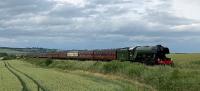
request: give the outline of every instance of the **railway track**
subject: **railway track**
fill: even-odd
[[[30,83],[31,80],[31,83],[35,85],[36,86],[31,86],[36,88],[34,89],[38,89],[35,91],[49,91],[43,87],[39,82],[36,81],[38,80],[36,80],[30,76],[23,72],[15,68],[11,65],[9,64],[10,63],[5,61],[4,64],[7,69],[15,76],[16,76],[16,77],[20,82],[20,83],[22,86],[22,90],[20,91],[31,91],[29,88],[28,84],[31,84],[26,82],[27,81],[24,81],[28,79]]]

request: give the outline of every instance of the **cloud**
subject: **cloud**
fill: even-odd
[[[173,6],[178,3],[173,0],[106,0],[41,0],[21,0],[20,2],[17,0],[6,0],[0,2],[0,42],[2,42],[0,46],[23,47],[37,47],[35,46],[52,48],[71,49],[86,49],[109,48],[125,47],[129,46],[144,45],[150,45],[163,44],[170,47],[175,51],[194,51],[193,48],[184,48],[190,45],[183,45],[186,41],[190,41],[191,46],[193,44],[197,45],[200,41],[198,36],[200,33],[199,29],[200,24],[198,19],[196,20],[192,18],[184,16],[185,17],[179,16],[181,15],[176,12],[181,8],[187,9],[182,6]],[[175,49],[179,46],[183,46],[184,49],[181,48]],[[184,0],[183,4],[186,4],[186,0]]]
[[[20,2],[17,0],[7,0],[5,1],[6,0],[2,1],[1,2],[0,8],[1,16],[5,16],[5,15],[9,17],[9,18],[11,17],[15,17],[16,15],[25,14],[34,13],[38,13],[48,10],[50,8],[52,8],[53,3],[49,2],[45,0],[20,0]]]
[[[178,31],[178,32],[185,31],[199,32],[200,32],[200,23],[191,23],[193,24],[184,25],[180,25],[172,27],[172,29]]]
[[[173,7],[174,13],[178,16],[183,17],[196,20],[200,20],[200,12],[199,14],[200,5],[199,7],[200,1],[198,0],[191,0],[193,1],[189,0],[173,0],[172,5],[172,9]]]
[[[85,0],[48,0],[56,3],[55,7],[63,6],[67,5],[71,5],[80,7],[84,7],[87,3],[87,1]]]
[[[193,22],[193,20],[188,19],[180,17],[177,16],[172,13],[164,12],[150,11],[149,11],[147,15],[144,17],[150,22],[152,22],[160,24],[168,25],[175,26],[173,25],[178,25],[189,24]]]

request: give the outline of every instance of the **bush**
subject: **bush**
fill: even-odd
[[[196,60],[198,61],[193,61],[190,63],[200,65],[200,60]]]
[[[109,73],[114,73],[118,71],[120,70],[118,69],[121,69],[123,67],[119,62],[114,61],[104,64],[103,68],[104,72]]]
[[[9,60],[16,59],[16,56],[14,55],[6,55],[8,56],[4,56],[2,60]]]
[[[45,60],[45,65],[48,66],[53,63],[53,60],[48,58],[48,59]]]
[[[145,69],[145,67],[143,66],[137,65],[133,65],[135,66],[128,66],[125,70],[127,71],[127,75],[130,77],[140,77],[144,71]]]
[[[6,53],[0,53],[0,57],[5,57],[9,55]]]

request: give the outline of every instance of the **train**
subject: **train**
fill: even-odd
[[[39,53],[32,55],[31,56],[35,58],[45,58],[58,59],[62,59],[79,60],[88,60],[105,61],[110,61],[114,60],[119,61],[125,61],[138,62],[151,65],[159,64],[164,65],[172,65],[173,63],[172,59],[165,56],[170,53],[169,48],[165,47],[161,45],[156,45],[154,46],[143,46],[129,47],[113,49],[109,49],[93,50],[73,50],[61,52],[40,53]]]

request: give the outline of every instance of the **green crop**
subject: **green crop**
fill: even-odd
[[[53,68],[71,71],[81,70],[86,71],[104,74],[115,75],[116,75],[122,78],[127,78],[131,80],[132,81],[137,81],[140,83],[150,85],[146,87],[152,87],[157,90],[162,91],[198,91],[200,88],[200,54],[169,54],[171,55],[167,55],[173,60],[175,64],[174,67],[161,65],[155,66],[149,66],[142,64],[138,63],[124,62],[120,62],[116,60],[115,60],[111,62],[106,62],[88,61],[84,61],[64,60],[54,60],[51,64],[45,65],[45,59],[26,59],[25,61],[47,68]]]
[[[20,91],[22,88],[22,86],[21,86],[19,81],[18,80],[5,66],[4,62],[2,61],[0,61],[0,91]]]
[[[167,56],[171,58],[175,63],[174,67],[168,66],[148,66],[143,64],[137,63],[133,63],[126,61],[122,62],[115,60],[111,62],[87,61],[62,60],[37,59],[22,59],[25,61],[17,60],[0,61],[0,91],[19,91],[23,90],[34,91],[38,91],[38,89],[45,91],[145,91],[153,90],[164,91],[198,91],[200,88],[200,54],[171,54]]]
[[[143,88],[143,86],[138,85],[122,79],[112,78],[114,77],[109,78],[102,76],[95,76],[91,73],[87,73],[83,71],[74,71],[70,72],[70,71],[66,73],[67,72],[60,71],[53,69],[47,69],[38,67],[23,61],[15,60],[11,60],[13,61],[8,61],[7,63],[11,69],[13,69],[22,79],[25,83],[26,87],[27,87],[28,91],[37,91],[37,84],[38,84],[46,90],[49,91],[139,91],[147,89],[148,88]],[[33,82],[32,79],[36,81],[36,83]],[[32,78],[31,79],[28,77],[26,76],[30,76]]]

